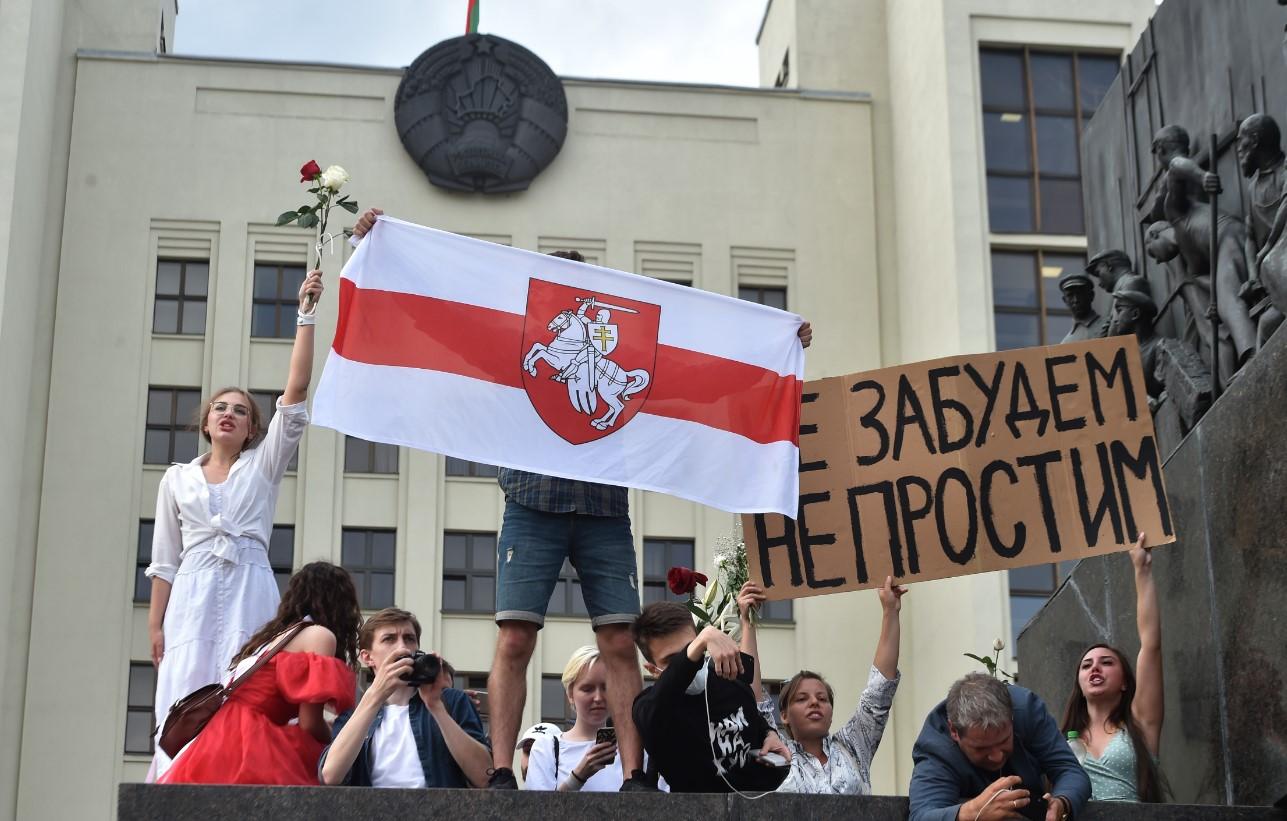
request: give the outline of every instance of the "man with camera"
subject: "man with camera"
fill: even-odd
[[[438,655],[418,651],[422,627],[412,613],[395,608],[385,608],[364,621],[359,637],[359,659],[374,678],[354,709],[340,715],[334,723],[332,744],[323,752],[319,765],[319,780],[326,785],[447,788],[481,787],[487,783],[491,755],[479,716],[466,693],[451,688],[452,680]]]

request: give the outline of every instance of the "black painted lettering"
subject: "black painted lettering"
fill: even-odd
[[[835,544],[836,540],[835,534],[811,534],[807,526],[806,513],[807,505],[831,500],[830,491],[800,495],[797,522],[800,546],[804,567],[806,584],[811,588],[818,589],[839,586],[846,580],[842,577],[817,579],[815,575],[815,565],[812,552],[812,546]]]
[[[960,370],[957,366],[947,366],[930,370],[927,374],[931,396],[931,400],[937,428],[939,451],[945,454],[967,447],[973,436],[974,422],[968,408],[958,400],[942,396],[940,380],[947,377],[959,376]],[[949,410],[955,413],[962,422],[963,432],[959,438],[954,440],[950,436],[946,415]]]
[[[802,473],[828,469],[828,464],[826,460],[817,460],[809,462],[801,462],[798,471]],[[814,424],[801,424],[799,430],[800,436],[813,435],[818,432],[818,425]],[[802,395],[802,405],[816,401],[819,395],[818,393],[807,393]]]
[[[998,362],[991,382],[986,382],[972,364],[965,364],[963,369],[983,395],[986,403],[983,413],[979,420],[978,429],[975,443],[976,447],[982,447],[985,442],[990,423],[992,413],[996,405],[1005,368],[1005,360]]]
[[[927,451],[932,455],[936,452],[921,403],[906,375],[900,375],[898,388],[897,413],[893,455],[895,461],[901,459],[904,435],[907,426],[915,422],[921,434]]]
[[[967,473],[962,468],[952,467],[944,471],[940,476],[935,491],[935,508],[936,520],[940,542],[948,558],[956,564],[965,565],[975,556],[978,530],[978,516],[975,493]],[[965,544],[958,549],[951,541],[948,529],[946,496],[949,481],[957,481],[965,492],[968,527]]]
[[[1022,363],[1016,363],[1013,371],[1010,409],[1005,418],[1006,424],[1015,439],[1019,439],[1022,435],[1018,427],[1018,422],[1038,421],[1036,436],[1043,436],[1049,420],[1050,412],[1039,407],[1025,369]],[[1027,407],[1021,411],[1019,405],[1021,392]]]
[[[1086,418],[1080,415],[1067,420],[1063,416],[1060,397],[1066,394],[1076,394],[1079,390],[1079,382],[1063,383],[1059,382],[1054,370],[1061,365],[1074,364],[1077,356],[1070,354],[1049,357],[1044,361],[1055,429],[1060,432],[1082,429],[1086,426]]]
[[[765,588],[770,590],[774,585],[770,552],[771,548],[783,547],[787,549],[790,571],[790,586],[799,588],[804,582],[801,572],[799,549],[796,539],[795,523],[790,519],[774,513],[773,518],[783,523],[783,535],[770,538],[767,532],[767,514],[754,514],[754,525],[759,551],[760,565]]]
[[[868,580],[868,574],[865,562],[864,540],[858,503],[858,497],[872,493],[879,493],[883,496],[886,521],[889,538],[889,547],[892,556],[899,557],[902,550],[899,532],[893,484],[889,480],[868,485],[850,488],[848,494],[853,539],[856,549],[857,573],[858,581],[865,584]]]
[[[880,444],[876,453],[868,456],[857,455],[857,463],[861,466],[868,466],[876,464],[886,457],[889,447],[889,436],[887,430],[879,421],[878,415],[883,406],[885,399],[885,391],[882,384],[873,380],[864,380],[853,385],[850,390],[854,393],[869,390],[874,391],[876,398],[870,410],[859,418],[860,426],[875,431],[879,439]]]
[[[1123,539],[1122,522],[1112,478],[1110,460],[1107,446],[1103,443],[1097,443],[1096,448],[1100,468],[1101,482],[1103,490],[1099,499],[1095,504],[1093,514],[1090,509],[1089,492],[1086,484],[1080,448],[1071,449],[1071,459],[1075,493],[1087,545],[1093,547],[1099,543],[1099,535],[1104,519],[1108,518],[1115,536],[1115,543],[1121,543]]]
[[[896,483],[897,494],[901,511],[907,557],[907,570],[913,574],[919,574],[919,560],[915,530],[915,522],[928,516],[933,506],[930,483],[921,477],[912,475],[899,478]],[[895,553],[892,557],[896,576],[900,577],[904,576],[902,556]],[[920,490],[922,495],[922,503],[916,507],[912,506],[909,490],[913,486]]]
[[[1102,426],[1105,422],[1098,377],[1103,377],[1105,390],[1111,388],[1120,377],[1122,390],[1125,400],[1128,420],[1135,421],[1138,416],[1135,393],[1127,364],[1126,348],[1118,348],[1109,367],[1105,369],[1091,351],[1084,354],[1088,375],[1092,405],[1097,423]]]
[[[994,523],[993,502],[993,479],[997,473],[1004,473],[1012,486],[1018,483],[1018,477],[1013,467],[1005,460],[994,460],[983,469],[980,482],[980,513],[990,546],[996,553],[1004,558],[1013,558],[1018,556],[1022,551],[1026,541],[1026,526],[1022,521],[1016,522],[1014,529],[1014,538],[1011,544],[1006,544],[1001,538]]]
[[[1042,514],[1051,551],[1057,553],[1061,551],[1061,542],[1052,497],[1048,473],[1048,466],[1062,461],[1062,452],[1055,450],[1039,454],[1020,458],[1016,460],[1019,467],[1033,467],[1042,509]]]
[[[1133,513],[1129,489],[1126,483],[1125,474],[1126,468],[1138,479],[1150,478],[1164,533],[1168,536],[1172,535],[1168,501],[1163,487],[1161,469],[1155,442],[1150,435],[1141,440],[1138,454],[1132,454],[1126,444],[1120,441],[1113,441],[1110,446],[1113,466],[1124,515],[1128,535],[1132,538],[1139,532]]]

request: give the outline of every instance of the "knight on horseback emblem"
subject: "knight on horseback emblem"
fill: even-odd
[[[554,369],[551,380],[566,384],[571,407],[579,413],[592,416],[598,412],[600,397],[607,406],[606,412],[589,423],[595,430],[604,431],[614,426],[631,397],[648,388],[651,378],[648,370],[641,368],[627,370],[609,358],[620,342],[619,323],[612,321],[614,311],[620,314],[639,314],[637,309],[601,302],[594,296],[577,296],[574,301],[579,304],[575,311],[568,309],[562,310],[545,327],[556,335],[549,343],[534,342],[523,359],[522,368],[532,377],[538,376],[537,364],[544,361]],[[586,314],[594,309],[592,320]]]

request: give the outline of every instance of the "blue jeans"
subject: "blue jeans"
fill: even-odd
[[[542,625],[565,558],[569,560],[579,576],[586,607],[595,629],[605,624],[631,624],[641,610],[636,558],[628,516],[606,517],[572,513],[547,513],[507,500],[498,544],[496,610],[496,621],[519,620]]]

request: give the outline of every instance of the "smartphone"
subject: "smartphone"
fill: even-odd
[[[475,705],[480,717],[486,717],[489,712],[488,692],[486,690],[472,689],[468,689],[464,691]]]
[[[595,740],[596,744],[607,743],[616,743],[617,739],[616,735],[615,728],[611,727],[605,727],[597,730]]]

